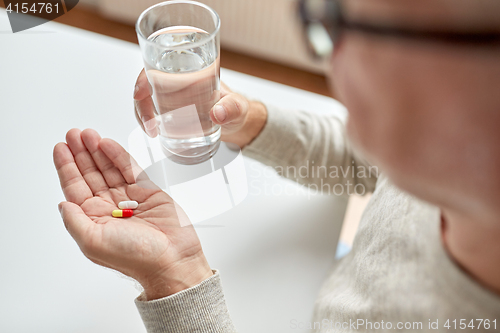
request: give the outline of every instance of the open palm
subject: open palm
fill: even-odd
[[[66,139],[67,143],[58,143],[54,149],[54,161],[67,202],[60,203],[61,211],[66,228],[88,258],[99,265],[115,269],[138,280],[150,294],[151,298],[166,296],[199,283],[212,274],[205,258],[198,238],[187,217],[179,206],[164,192],[150,181],[126,151],[117,143],[109,139],[101,139],[97,132],[90,130],[82,131],[73,128],[67,134]],[[118,202],[129,200],[137,201],[139,205],[131,218],[113,218],[111,212],[118,208]]]

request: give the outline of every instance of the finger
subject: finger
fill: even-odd
[[[153,138],[158,135],[158,131],[156,123],[155,114],[154,110],[155,110],[154,104],[151,96],[147,96],[147,97],[141,100],[135,100],[134,102],[135,114],[138,122],[147,135]]]
[[[137,79],[134,91],[134,106],[137,120],[141,127],[146,133],[148,135],[153,138],[158,135],[156,124],[154,117],[154,110],[155,110],[152,98],[151,97],[153,91],[148,79],[144,68],[139,75]]]
[[[219,100],[213,107],[210,112],[210,116],[213,122],[223,125],[234,121],[243,120],[247,113],[249,105],[248,100],[239,94],[232,93]]]
[[[109,187],[114,188],[118,187],[127,183],[119,170],[115,166],[113,163],[102,150],[99,146],[99,143],[102,139],[96,131],[92,129],[85,129],[81,135],[83,141],[86,147],[94,160],[97,167],[102,174],[106,182]]]
[[[140,167],[130,155],[126,152],[124,148],[116,142],[110,139],[102,139],[99,143],[99,147],[114,165],[120,172],[125,180],[129,184],[134,184],[139,175],[144,172]]]
[[[96,165],[93,158],[83,142],[81,135],[83,133],[78,129],[72,129],[67,133],[66,138],[67,144],[73,155],[77,166],[92,192],[95,195],[108,190],[109,188],[102,174]]]
[[[220,97],[222,98],[226,96],[231,93],[232,93],[231,89],[223,82],[221,80],[220,85],[221,83],[221,89],[220,91],[221,95]]]
[[[137,79],[136,84],[134,88],[134,99],[137,100],[141,100],[147,97],[152,95],[152,89],[151,85],[150,85],[144,69],[140,72],[140,73]]]
[[[86,200],[93,197],[92,192],[79,170],[74,159],[74,157],[69,148],[65,143],[59,143],[54,147],[53,156],[54,162],[60,181],[61,187],[65,196],[66,200],[74,203],[80,205]]]
[[[89,243],[89,237],[91,237],[93,233],[91,231],[96,225],[83,211],[80,206],[70,202],[62,202],[59,204],[59,208],[65,227],[84,253],[86,255],[86,244]]]

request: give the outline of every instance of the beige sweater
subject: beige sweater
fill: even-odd
[[[482,287],[455,265],[442,247],[440,235],[440,213],[438,208],[421,201],[397,189],[384,177],[369,177],[365,174],[349,173],[340,178],[319,176],[310,172],[308,177],[296,180],[301,183],[361,185],[374,194],[364,213],[351,252],[334,265],[317,299],[314,315],[310,322],[292,322],[284,330],[303,328],[313,332],[414,331],[482,331],[491,332],[500,331],[500,297]],[[367,163],[354,152],[346,138],[343,124],[338,118],[268,107],[269,115],[267,123],[261,134],[244,150],[244,154],[276,168],[286,166],[309,166],[368,167]],[[162,299],[148,302],[143,300],[143,294],[136,299],[136,304],[149,333],[172,332],[236,332],[225,303],[218,271],[214,275],[199,285]]]

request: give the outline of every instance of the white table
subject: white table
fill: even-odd
[[[112,138],[126,146],[128,134],[137,126],[133,115],[132,96],[135,79],[143,64],[137,45],[51,22],[25,32],[12,35],[5,11],[0,8],[0,109],[2,113],[0,124],[1,151],[0,176],[2,211],[0,239],[0,332],[86,332],[146,332],[132,300],[139,294],[133,282],[87,260],[67,233],[58,214],[57,205],[63,198],[52,162],[52,146],[64,139],[66,131],[72,127],[96,129],[102,136]],[[306,321],[310,319],[315,296],[333,260],[347,199],[309,194],[293,183],[279,178],[259,163],[245,159],[251,190],[246,200],[235,208],[206,222],[213,228],[198,226],[197,230],[211,266],[220,269],[229,308],[239,332],[300,332],[290,328],[290,320]],[[307,109],[316,112],[334,112],[345,117],[344,108],[332,99],[223,69],[221,78],[231,87],[261,100],[286,107]],[[274,194],[265,192],[266,187],[274,190]],[[276,193],[287,188],[288,193]]]

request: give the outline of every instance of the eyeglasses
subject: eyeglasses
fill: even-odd
[[[500,32],[496,31],[475,31],[465,32],[433,30],[420,30],[409,28],[401,28],[389,26],[377,25],[347,20],[345,16],[339,0],[299,0],[299,13],[302,23],[305,40],[309,51],[314,58],[324,58],[330,56],[336,43],[343,31],[348,30],[377,35],[381,35],[402,38],[422,40],[429,40],[457,44],[485,44],[500,43]]]

